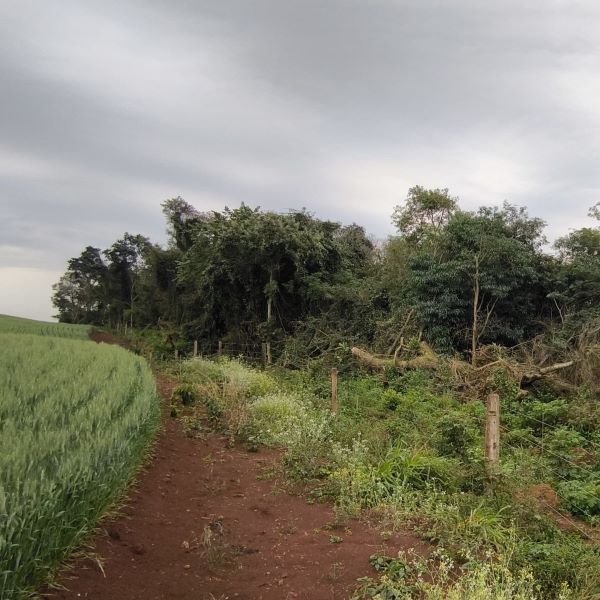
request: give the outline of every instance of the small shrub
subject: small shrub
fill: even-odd
[[[600,515],[600,478],[595,480],[585,481],[574,480],[563,482],[558,486],[558,491],[561,497],[564,501],[567,509],[574,514],[590,518],[589,517]]]
[[[191,405],[195,403],[197,399],[197,395],[196,390],[194,386],[190,384],[179,384],[173,391],[171,397],[171,401],[175,403],[180,403],[185,406]]]
[[[284,460],[284,464],[288,473],[292,478],[301,479],[311,479],[323,476],[323,469],[326,463],[326,457],[330,455],[332,440],[332,416],[327,412],[312,409],[303,417],[293,419],[287,432],[287,452]]]
[[[397,559],[375,556],[371,557],[371,563],[380,574],[379,579],[365,578],[360,579],[361,587],[354,593],[353,600],[399,600],[403,599],[438,600],[544,600],[548,597],[543,595],[531,572],[527,569],[512,572],[505,557],[492,557],[488,560],[473,560],[465,567],[461,568],[458,577],[456,564],[441,547],[435,551],[430,559],[413,558],[409,561],[403,560],[404,556]],[[572,598],[568,585],[563,585],[558,599],[565,600]]]
[[[247,432],[248,439],[269,446],[286,445],[289,429],[295,426],[306,417],[308,410],[302,398],[294,394],[277,392],[260,397],[249,405],[250,421]]]
[[[216,364],[221,368],[224,390],[225,394],[237,394],[245,396],[247,398],[257,398],[276,391],[277,385],[274,379],[264,372],[248,367],[239,361],[227,358],[223,358]]]

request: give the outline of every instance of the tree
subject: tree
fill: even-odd
[[[162,211],[166,218],[168,226],[167,231],[169,238],[170,244],[183,252],[187,251],[193,245],[195,226],[204,216],[182,198],[179,196],[167,200],[162,203]]]
[[[67,322],[96,324],[102,322],[107,300],[107,268],[102,259],[100,250],[91,246],[87,246],[80,256],[72,258],[68,262],[67,271],[53,287],[55,293],[52,300],[59,312],[59,320]]]
[[[141,235],[133,235],[126,232],[122,238],[118,240],[108,249],[103,252],[108,262],[108,282],[111,300],[110,305],[110,320],[115,323],[123,323],[127,319],[133,328],[136,285],[140,271],[145,264],[145,260],[151,245],[148,239]]]
[[[416,254],[410,264],[409,291],[413,304],[426,333],[435,344],[444,349],[456,348],[464,351],[468,346],[473,362],[481,340],[512,345],[523,340],[540,310],[543,297],[539,289],[543,274],[541,257],[536,249],[541,232],[538,220],[530,220],[526,213],[505,206],[503,210],[482,208],[478,213],[456,212],[439,234],[439,255],[436,259],[426,249]]]
[[[598,312],[598,308],[600,296],[600,227],[584,227],[558,239],[555,244],[558,255],[553,290],[548,296],[553,301],[563,323],[570,318],[586,319]],[[595,216],[594,210],[600,205],[596,205],[590,212],[590,216]]]
[[[451,197],[447,188],[441,189],[428,190],[420,186],[415,186],[409,189],[407,199],[403,205],[397,205],[394,209],[392,220],[402,236],[407,237],[416,244],[426,237],[440,231],[449,221],[451,217],[457,209],[457,198]]]

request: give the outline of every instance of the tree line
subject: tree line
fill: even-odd
[[[544,236],[545,222],[506,202],[502,208],[484,206],[475,211],[464,211],[446,189],[427,190],[417,185],[409,190],[406,201],[395,207],[392,218],[398,232],[383,243],[374,243],[359,224],[347,226],[317,218],[304,210],[282,214],[247,207],[202,213],[179,197],[163,202],[169,238],[165,248],[151,242],[146,236],[126,233],[105,251],[90,245],[68,262],[66,272],[53,287],[53,303],[60,321],[109,327],[162,328],[175,344],[198,340],[205,345],[224,339],[233,342],[281,342],[290,354],[319,355],[356,344],[367,345],[383,353],[392,353],[403,338],[422,337],[440,352],[457,352],[473,358],[481,344],[518,345],[550,326],[572,331],[600,317],[600,229],[593,221],[600,218],[600,203],[590,210],[590,225],[563,236],[549,250]]]

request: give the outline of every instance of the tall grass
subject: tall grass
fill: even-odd
[[[158,424],[159,404],[152,373],[144,360],[115,346],[97,345],[86,341],[22,334],[0,333],[0,599],[21,598],[38,585],[95,524],[99,518],[118,497],[140,463]]]
[[[83,339],[89,338],[90,327],[87,325],[81,325],[47,322],[39,321],[4,315],[0,315],[0,333],[18,333],[33,334],[47,336]]]

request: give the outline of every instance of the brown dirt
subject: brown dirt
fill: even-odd
[[[186,437],[177,421],[165,415],[165,425],[157,440],[152,461],[140,475],[119,515],[103,522],[101,531],[92,542],[93,550],[64,571],[58,582],[66,589],[46,593],[51,599],[133,600],[174,599],[223,600],[227,599],[278,600],[296,599],[335,600],[351,597],[358,576],[375,575],[369,563],[369,556],[379,551],[394,556],[398,551],[412,548],[426,555],[428,547],[410,532],[397,532],[386,542],[376,529],[362,522],[352,521],[334,529],[327,529],[335,520],[332,508],[324,504],[310,504],[306,498],[285,492],[277,479],[267,476],[280,456],[274,451],[248,452],[240,447],[228,448],[226,438],[212,432],[202,439]],[[164,399],[169,399],[173,384],[159,378],[158,386]],[[119,340],[97,332],[92,339],[113,343]],[[330,536],[342,538],[341,543],[331,543]]]
[[[553,508],[555,509],[560,507],[560,500],[555,490],[549,484],[538,484],[531,486],[522,492],[522,498],[525,499],[529,498],[532,501],[540,508]]]

